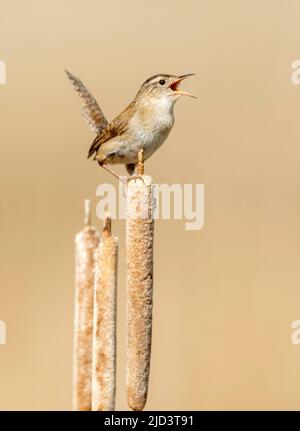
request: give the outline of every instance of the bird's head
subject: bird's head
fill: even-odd
[[[146,80],[141,87],[137,95],[138,98],[146,97],[156,99],[159,101],[164,100],[172,105],[178,98],[184,95],[196,98],[189,93],[181,90],[179,88],[181,82],[188,77],[195,75],[193,74],[188,74],[179,76],[166,74],[158,74]]]

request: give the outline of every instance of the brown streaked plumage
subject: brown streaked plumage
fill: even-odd
[[[129,175],[133,175],[138,159],[139,150],[144,149],[144,160],[148,158],[160,147],[167,137],[174,124],[173,108],[176,101],[180,96],[185,95],[195,97],[190,94],[177,89],[181,81],[192,74],[178,76],[166,74],[159,74],[151,77],[144,82],[133,101],[129,104],[127,108],[109,124],[105,118],[98,104],[79,79],[67,72],[68,76],[76,90],[85,103],[84,114],[92,129],[97,135],[89,150],[88,157],[94,156],[100,165],[118,178],[120,178],[106,164],[125,164]]]
[[[136,107],[134,100],[129,105],[124,112],[123,112],[118,116],[99,133],[93,142],[91,146],[88,154],[88,158],[98,151],[99,147],[105,142],[115,137],[123,134],[127,130],[128,126],[128,117],[132,116]]]
[[[73,86],[75,90],[79,95],[79,97],[83,100],[84,106],[82,111],[82,115],[89,125],[92,131],[97,134],[101,132],[108,124],[108,123],[101,109],[96,101],[85,86],[81,81],[66,70],[65,71]]]

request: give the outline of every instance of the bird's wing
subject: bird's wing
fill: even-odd
[[[72,84],[76,92],[78,93],[84,104],[83,110],[82,111],[82,115],[89,125],[93,132],[99,134],[103,129],[107,127],[108,123],[101,109],[96,101],[85,86],[81,81],[66,70],[66,73]]]
[[[91,146],[89,151],[88,158],[98,151],[99,147],[105,142],[114,138],[114,137],[122,135],[128,128],[128,121],[133,114],[135,107],[135,102],[133,102],[118,116],[104,129],[99,133],[93,142]]]

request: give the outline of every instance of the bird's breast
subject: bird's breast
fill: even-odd
[[[138,110],[131,120],[130,124],[130,128],[134,137],[144,148],[146,158],[150,156],[164,141],[167,137],[174,123],[174,119],[172,110],[166,109],[159,109],[155,106],[147,106]]]
[[[139,148],[144,148],[144,154],[145,160],[152,155],[154,151],[159,148],[166,139],[172,127],[173,123],[171,122],[162,122],[161,119],[151,120],[153,121],[147,120],[149,121],[140,122],[134,126],[133,131],[133,137],[132,144]]]

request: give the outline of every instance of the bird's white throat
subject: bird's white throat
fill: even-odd
[[[169,96],[154,98],[149,98],[147,101],[149,111],[149,115],[152,117],[152,121],[156,123],[159,128],[159,124],[163,127],[172,127],[174,123],[174,117],[173,110],[176,99]]]

